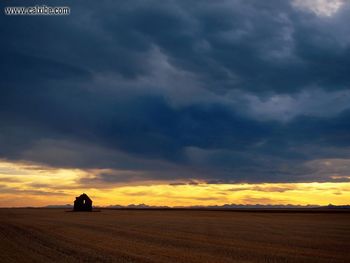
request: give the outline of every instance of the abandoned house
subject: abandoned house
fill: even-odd
[[[92,200],[84,193],[78,197],[76,197],[76,200],[74,202],[74,211],[92,211]]]

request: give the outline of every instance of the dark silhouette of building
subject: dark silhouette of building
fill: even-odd
[[[92,211],[92,200],[84,193],[78,197],[76,197],[76,200],[74,202],[74,211]]]

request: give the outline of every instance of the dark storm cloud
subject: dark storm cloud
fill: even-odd
[[[92,178],[82,179],[82,183],[113,183],[149,180],[201,179],[210,183],[233,182],[280,182],[332,180],[329,174],[322,173],[313,161],[320,159],[349,158],[350,81],[349,26],[349,4],[344,4],[333,16],[326,17],[299,9],[287,1],[233,1],[183,1],[100,1],[51,1],[50,5],[71,6],[71,15],[62,17],[0,17],[1,43],[0,78],[0,157],[12,160],[25,160],[61,167],[96,168],[111,169],[112,173],[101,173]],[[23,1],[13,1],[10,5],[23,5]],[[35,4],[26,0],[25,5]]]

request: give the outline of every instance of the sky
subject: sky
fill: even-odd
[[[75,197],[85,191],[97,205],[144,203],[151,205],[221,205],[226,203],[247,204],[350,204],[350,15],[350,2],[338,0],[261,0],[145,1],[81,1],[51,0],[50,6],[70,6],[70,16],[10,16],[0,15],[1,49],[0,71],[0,206],[36,206],[72,203]],[[44,1],[13,1],[12,6],[49,4]],[[2,11],[9,1],[0,2]]]

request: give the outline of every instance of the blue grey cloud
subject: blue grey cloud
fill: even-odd
[[[317,160],[349,158],[350,83],[349,28],[349,3],[344,3],[331,13],[324,13],[322,5],[315,8],[292,1],[202,1],[198,2],[178,1],[53,1],[49,5],[71,6],[71,16],[54,17],[42,16],[32,17],[0,16],[1,43],[0,78],[0,157],[12,160],[26,160],[59,167],[96,168],[127,171],[121,177],[119,172],[103,173],[96,180],[112,183],[121,181],[152,180],[201,179],[210,182],[287,182],[332,180],[331,172],[321,172]],[[10,5],[28,5],[41,4],[36,1],[13,1]]]

